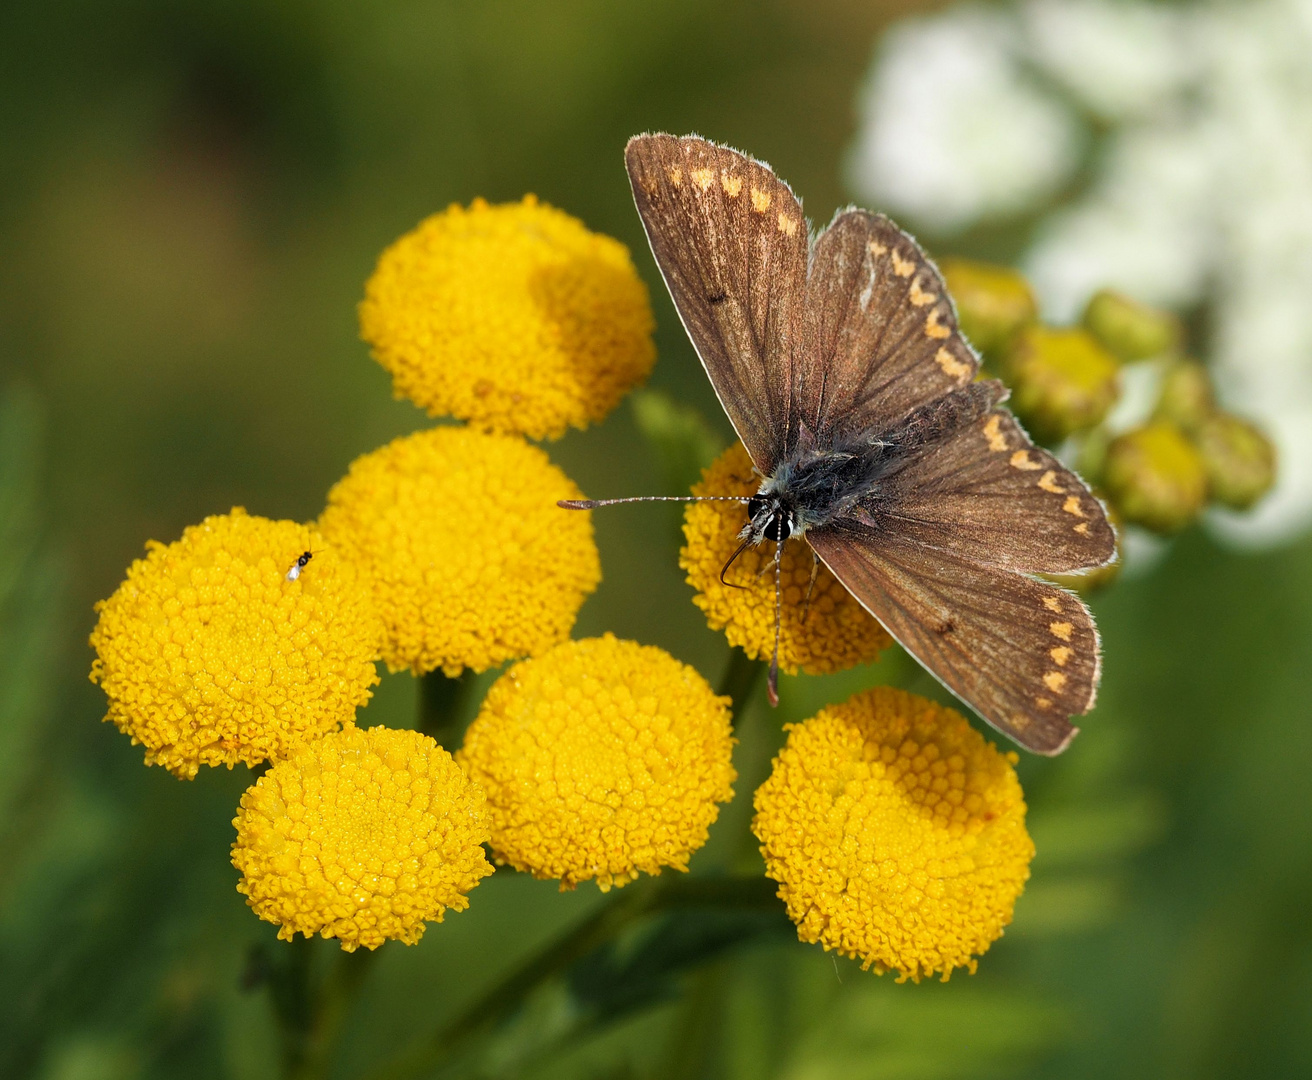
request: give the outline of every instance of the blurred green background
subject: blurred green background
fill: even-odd
[[[147,539],[174,540],[188,524],[237,504],[267,516],[310,520],[351,458],[428,421],[391,389],[357,337],[355,305],[379,251],[424,216],[452,202],[536,194],[629,243],[654,296],[660,357],[651,385],[702,411],[724,442],[730,433],[654,271],[620,162],[625,138],[641,130],[697,131],[767,159],[800,192],[815,223],[847,201],[839,162],[854,130],[854,95],[882,26],[920,5],[836,0],[486,3],[54,0],[0,9],[0,887],[0,1076],[79,1080],[141,1076],[274,1077],[278,1056],[264,991],[248,985],[250,948],[274,938],[235,891],[230,822],[248,773],[207,771],[189,785],[141,764],[141,752],[101,720],[104,698],[86,679],[93,602],[110,594]],[[479,1075],[585,1077],[1285,1077],[1312,1074],[1312,707],[1312,539],[1256,556],[1222,550],[1197,530],[1177,540],[1157,568],[1094,599],[1107,654],[1101,701],[1067,756],[1021,764],[1039,853],[1013,925],[971,978],[904,987],[780,935],[759,936],[676,985],[688,990],[558,1046],[559,1002],[543,995],[476,1067]],[[559,896],[553,884],[499,873],[416,947],[386,946],[346,1033],[336,1075],[347,1078],[441,1020],[599,900],[595,888]],[[605,581],[580,616],[578,636],[607,631],[665,647],[717,682],[728,653],[688,600],[666,507],[597,515]],[[928,680],[896,660],[835,678],[786,680],[778,713],[755,704],[742,724],[737,801],[723,813],[700,865],[731,862],[783,722],[879,679],[928,692]],[[660,491],[663,475],[626,405],[601,427],[548,447],[589,495]],[[411,725],[416,684],[408,675],[387,677],[361,722]],[[965,253],[1007,258],[1015,239],[991,233]]]

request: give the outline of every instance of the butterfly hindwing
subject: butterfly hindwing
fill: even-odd
[[[1033,573],[1064,573],[1106,564],[1115,554],[1115,535],[1102,506],[1081,479],[1045,450],[1035,447],[1009,411],[995,407],[914,456],[866,502],[867,509],[911,541],[948,551],[968,560],[1000,568]]]
[[[807,282],[804,327],[795,356],[797,407],[801,419],[821,445],[868,432],[878,433],[892,428],[912,410],[971,382],[979,367],[977,358],[958,330],[955,312],[939,272],[913,239],[882,215],[854,209],[841,212],[815,242]]]
[[[759,469],[768,474],[781,458],[790,421],[793,343],[799,333],[808,254],[808,229],[799,201],[768,167],[736,152],[695,137],[656,135],[635,136],[626,147],[626,162],[635,200],[656,260],[684,324],[728,416]]]
[[[1052,755],[1062,751],[1077,731],[1068,718],[1086,712],[1093,706],[1100,669],[1099,641],[1091,616],[1079,598],[1057,587],[1017,574],[980,565],[889,532],[847,521],[806,534],[813,548],[840,581],[924,667],[997,729],[1033,752]]]

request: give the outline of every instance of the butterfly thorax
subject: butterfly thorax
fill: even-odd
[[[896,477],[902,468],[934,445],[985,414],[1001,394],[997,383],[974,383],[913,411],[892,428],[881,432],[863,432],[823,447],[813,437],[802,440],[808,445],[794,449],[763,482],[747,505],[749,521],[739,536],[754,543],[783,540],[829,524],[860,509],[860,517],[867,520],[896,495]]]
[[[776,541],[805,533],[809,529],[826,525],[848,512],[860,499],[876,494],[880,478],[890,467],[892,447],[881,441],[861,447],[806,451],[782,462],[771,476],[765,479],[747,506],[749,521],[741,536],[758,544],[765,540]]]

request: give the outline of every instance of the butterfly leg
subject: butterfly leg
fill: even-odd
[[[805,624],[808,617],[814,588],[817,579],[820,562],[819,557],[812,548],[813,562],[808,588],[804,602],[802,616],[802,623]]]
[[[767,683],[768,698],[772,706],[778,706],[777,682],[778,678],[778,660],[781,630],[781,610],[782,606],[781,573],[782,552],[784,544],[783,537],[777,541],[774,564],[775,578],[775,626],[774,643]]]

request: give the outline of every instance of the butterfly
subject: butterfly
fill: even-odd
[[[698,137],[643,134],[630,140],[624,153],[635,202],[659,269],[720,402],[764,480],[747,502],[742,544],[775,543],[776,576],[784,541],[800,536],[829,570],[919,663],[995,728],[1031,751],[1052,755],[1064,749],[1077,731],[1069,719],[1092,708],[1100,676],[1100,644],[1092,616],[1079,597],[1031,575],[1070,572],[1106,564],[1114,555],[1115,537],[1102,506],[1078,476],[1033,442],[1003,404],[1008,390],[996,380],[976,380],[980,360],[959,330],[954,307],[938,270],[913,239],[884,215],[848,207],[814,237],[792,190],[763,163]],[[779,591],[776,583],[776,642],[769,682],[771,702],[777,701]],[[630,500],[583,500],[563,505],[589,507]]]

